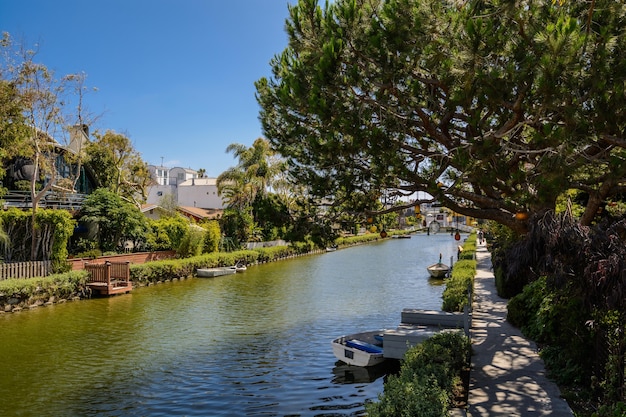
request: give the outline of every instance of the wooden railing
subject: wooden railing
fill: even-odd
[[[13,278],[21,278],[44,277],[50,274],[52,270],[52,266],[51,261],[31,261],[27,262],[0,263],[0,280],[3,280]]]
[[[108,261],[104,263],[85,263],[84,267],[90,274],[87,285],[101,294],[109,295],[114,294],[128,292],[132,289],[132,284],[130,280],[130,273],[129,262],[113,263]]]

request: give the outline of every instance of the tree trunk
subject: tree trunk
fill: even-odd
[[[584,226],[590,226],[598,212],[601,208],[604,201],[611,193],[612,189],[615,185],[615,181],[610,179],[606,179],[602,184],[597,191],[589,192],[589,198],[584,212],[580,220],[580,224]]]
[[[39,161],[41,157],[40,153],[36,153],[34,159],[34,171],[30,186],[31,190],[32,215],[31,220],[31,232],[32,236],[31,245],[31,261],[37,260],[37,249],[39,241],[37,225],[35,221],[37,208],[38,208],[39,202],[52,187],[56,180],[56,171],[55,156],[52,157],[52,167],[48,183],[38,193],[36,190],[37,179],[39,178]]]

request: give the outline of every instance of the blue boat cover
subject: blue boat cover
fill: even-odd
[[[375,345],[354,339],[346,341],[346,346],[349,347],[364,351],[368,353],[383,353],[383,348]]]

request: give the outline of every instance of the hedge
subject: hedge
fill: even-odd
[[[205,254],[188,258],[152,262],[130,266],[131,281],[138,284],[152,282],[164,281],[170,279],[179,279],[193,276],[198,268],[208,268],[230,266],[240,263],[247,265],[274,261],[292,256],[310,253],[312,249],[312,243],[300,243],[295,245],[266,247],[252,250],[243,250],[232,252],[220,252]]]
[[[0,281],[0,305],[4,305],[9,304],[26,306],[58,299],[70,299],[76,297],[84,297],[86,294],[85,290],[88,274],[86,271],[72,271],[69,272],[51,275],[47,277],[40,277],[24,279],[8,279]]]
[[[453,266],[450,278],[446,280],[446,287],[442,295],[443,301],[442,310],[450,312],[456,312],[463,311],[465,306],[470,305],[469,290],[473,291],[474,279],[476,272],[476,262],[475,258],[476,246],[476,234],[472,232],[463,245],[463,249],[459,256],[459,260]]]
[[[377,397],[379,401],[366,404],[365,408],[369,417],[395,416],[414,416],[447,417],[448,411],[452,406],[456,389],[461,383],[461,372],[469,366],[471,347],[469,339],[458,333],[446,332],[437,334],[420,344],[413,347],[407,351],[398,375],[390,375],[384,385],[384,392]]]
[[[130,266],[130,271],[131,281],[138,284],[185,278],[193,276],[198,268],[208,268],[234,265],[239,262],[247,264],[253,263],[257,261],[258,251],[236,251],[234,252],[221,252],[205,254],[188,258],[150,262],[143,264],[135,264]]]

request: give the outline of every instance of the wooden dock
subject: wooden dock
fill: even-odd
[[[395,329],[384,331],[384,358],[403,359],[406,352],[409,348],[421,343],[427,339],[440,332],[462,332],[469,336],[469,330],[471,319],[471,313],[468,308],[464,313],[455,313],[433,310],[411,309],[406,308],[401,313],[401,324]]]
[[[119,262],[117,263],[108,261],[104,263],[85,263],[84,266],[90,275],[87,285],[91,289],[101,295],[112,295],[116,294],[127,293],[132,290],[132,283],[130,280],[130,262]]]

